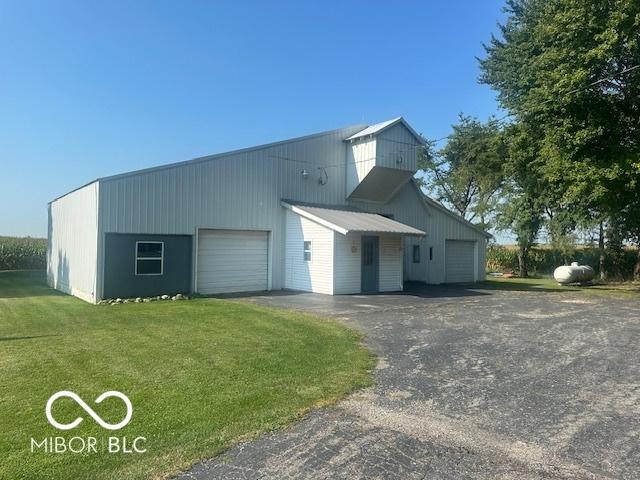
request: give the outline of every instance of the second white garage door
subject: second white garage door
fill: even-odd
[[[446,240],[445,245],[445,283],[454,283],[471,282],[475,281],[475,241]]]
[[[200,230],[198,241],[197,276],[197,292],[203,294],[211,294],[268,290],[268,233],[260,231],[208,230]]]

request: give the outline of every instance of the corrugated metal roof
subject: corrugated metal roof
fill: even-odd
[[[372,135],[372,136],[376,135],[389,128],[399,123],[400,123],[406,128],[407,128],[420,144],[425,144],[424,139],[405,121],[403,117],[397,117],[390,120],[371,125],[345,139],[345,141],[355,140],[361,138]]]
[[[81,186],[58,196],[48,203],[52,203],[77,190],[96,182],[104,182],[117,179],[174,168],[187,165],[206,162],[227,157],[234,155],[256,151],[277,146],[295,143],[314,138],[332,134],[348,129],[365,128],[365,125],[352,125],[354,126],[345,127],[297,137],[289,139],[267,143],[251,147],[243,148],[195,158],[189,160],[176,162],[122,173],[98,178],[88,182]]]
[[[368,213],[350,207],[323,205],[319,205],[283,200],[282,205],[296,213],[342,234],[355,233],[382,233],[425,236],[425,232],[378,214]]]
[[[369,135],[374,135],[385,129],[390,126],[400,121],[403,117],[396,117],[396,118],[382,122],[374,124],[355,134],[347,138],[347,140],[351,140]]]

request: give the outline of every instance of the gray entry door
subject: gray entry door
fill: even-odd
[[[361,240],[361,250],[362,254],[361,263],[361,291],[364,293],[378,292],[379,256],[379,240],[377,236],[363,236]]]

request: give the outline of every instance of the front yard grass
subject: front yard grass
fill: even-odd
[[[607,283],[596,281],[583,286],[571,285],[560,285],[551,277],[523,278],[514,278],[492,277],[488,276],[486,281],[479,284],[483,288],[502,290],[531,291],[537,291],[580,292],[578,293],[606,296],[621,296],[626,297],[640,294],[640,283],[636,282],[611,282]]]
[[[374,358],[362,345],[359,335],[331,320],[304,314],[264,308],[245,303],[211,299],[94,306],[47,288],[41,272],[0,272],[0,466],[0,478],[15,479],[114,479],[163,478],[176,473],[200,459],[212,457],[235,442],[287,424],[311,408],[336,401],[353,390],[370,384]],[[117,453],[59,454],[30,451],[30,440],[57,436],[103,437],[146,437],[146,453]],[[80,416],[85,418],[77,428],[67,431],[56,430],[45,418],[45,405],[49,397],[60,390],[73,390],[106,421],[117,424],[124,416],[124,404],[116,397],[95,405],[95,397],[108,390],[118,390],[129,397],[134,408],[131,422],[119,431],[105,431],[71,399],[57,400],[52,411],[57,422],[68,423]]]

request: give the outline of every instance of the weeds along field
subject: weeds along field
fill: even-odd
[[[38,269],[45,269],[46,265],[46,258],[47,240],[42,238],[20,237],[12,237],[0,236],[0,270],[15,270]]]

